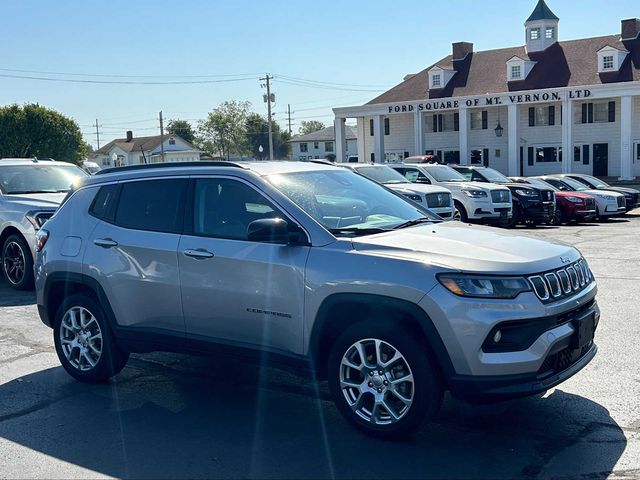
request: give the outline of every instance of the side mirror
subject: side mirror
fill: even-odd
[[[253,221],[248,225],[247,232],[247,237],[249,241],[265,243],[301,245],[308,244],[305,234],[296,226],[291,228],[286,220],[279,218],[267,218]]]

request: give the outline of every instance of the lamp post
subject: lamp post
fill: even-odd
[[[500,112],[498,109],[498,114],[499,116],[497,125],[494,131],[495,131],[496,137],[502,137],[503,135],[504,129],[501,125],[500,120]]]
[[[262,154],[264,150],[263,146],[261,144],[258,149],[258,150],[260,154],[260,160],[264,159],[263,158]]]

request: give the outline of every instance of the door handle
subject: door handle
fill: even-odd
[[[118,242],[115,241],[109,238],[104,238],[106,239],[95,239],[93,243],[97,246],[105,248],[110,248],[118,246]]]
[[[214,257],[214,254],[206,250],[202,249],[188,249],[183,252],[185,256],[197,259],[206,259]]]

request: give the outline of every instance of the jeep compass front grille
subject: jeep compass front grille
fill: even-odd
[[[508,203],[511,201],[510,196],[510,192],[507,190],[495,190],[491,192],[491,196],[493,203]]]
[[[542,302],[549,303],[570,296],[582,290],[592,283],[594,279],[592,272],[587,265],[585,260],[582,259],[566,267],[530,277],[528,279],[535,293]]]
[[[451,195],[447,193],[432,193],[432,194],[426,194],[427,204],[429,208],[438,208],[447,207],[451,205]]]

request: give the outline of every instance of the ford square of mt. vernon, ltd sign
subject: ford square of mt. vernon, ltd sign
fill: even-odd
[[[477,107],[514,104],[523,104],[536,102],[559,101],[566,99],[584,99],[591,96],[591,91],[587,89],[580,89],[566,92],[553,91],[522,94],[515,94],[479,97],[466,99],[446,100],[436,100],[428,102],[414,103],[406,103],[388,106],[388,113],[402,113],[418,111],[426,111],[455,109],[466,106],[470,108]]]

